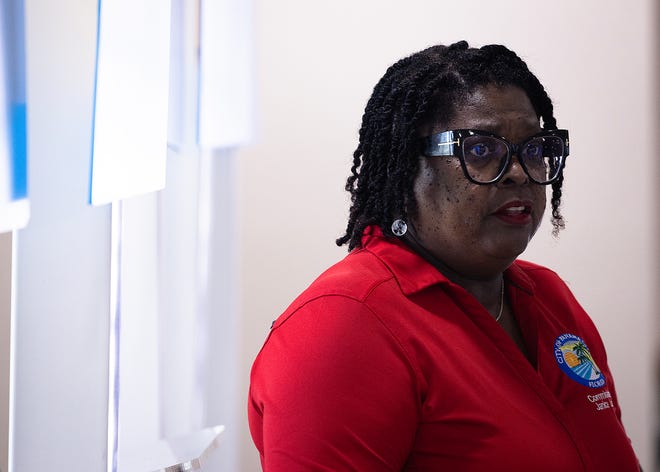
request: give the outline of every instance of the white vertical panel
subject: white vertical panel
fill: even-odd
[[[158,259],[158,193],[151,193],[121,201],[121,258],[119,286],[120,299],[119,376],[118,471],[122,471],[127,458],[127,451],[137,451],[138,456],[148,452],[146,448],[160,440],[159,368],[158,271],[160,265]]]
[[[30,106],[29,123],[31,222],[26,228],[15,232],[15,297],[14,312],[15,370],[13,390],[12,472],[66,471],[71,472],[105,471],[107,422],[110,207],[93,207],[88,204],[89,161],[96,27],[96,2],[75,0],[34,0],[26,3],[27,71]]]
[[[202,428],[201,415],[204,406],[197,400],[195,371],[197,346],[198,288],[199,279],[197,270],[199,158],[196,152],[173,154],[169,157],[167,187],[159,194],[161,209],[159,228],[160,234],[158,243],[159,255],[159,350],[160,362],[159,366],[161,419],[161,437],[165,438],[189,433]]]
[[[99,27],[92,155],[92,169],[90,198],[92,204],[100,204],[163,188],[165,182],[165,174],[168,119],[170,17],[170,2],[166,0],[99,0]]]
[[[217,148],[232,147],[243,144],[251,139],[253,131],[254,103],[254,85],[253,20],[252,1],[238,0],[201,0],[200,33],[199,123],[198,142],[202,148]]]
[[[231,152],[200,149],[197,141],[199,110],[205,100],[199,96],[200,80],[200,23],[208,13],[201,10],[199,1],[172,0],[171,37],[169,143],[167,186],[158,194],[156,207],[136,203],[143,198],[123,202],[124,209],[142,207],[133,219],[125,213],[123,233],[121,298],[122,311],[120,381],[120,415],[119,468],[149,454],[154,424],[160,427],[156,438],[171,438],[217,424],[232,424],[222,440],[221,453],[213,455],[211,470],[236,470],[238,427],[234,405],[236,394],[235,312],[233,286],[233,214],[228,210],[233,204],[231,178]],[[215,30],[240,19],[223,17],[221,22],[209,21],[206,26]],[[230,228],[215,235],[216,220]],[[212,83],[213,92],[225,87],[227,83]],[[220,111],[229,116],[237,110],[229,107]],[[158,357],[153,357],[152,346],[158,341]],[[152,400],[154,384],[158,389],[158,399]],[[212,37],[208,51],[217,51]],[[221,90],[225,94],[233,95],[233,90]],[[145,355],[137,361],[131,361],[139,354]],[[158,415],[154,415],[153,407],[159,407]],[[152,227],[157,216],[157,230]],[[156,247],[159,256],[152,257]]]
[[[203,194],[206,200],[200,201],[200,208],[206,215],[206,224],[201,234],[204,250],[199,253],[205,257],[204,265],[199,269],[205,280],[200,287],[200,310],[205,323],[201,335],[205,337],[204,344],[205,363],[201,388],[205,404],[204,418],[206,425],[221,424],[226,426],[220,450],[212,456],[209,470],[237,472],[247,470],[239,466],[240,437],[245,401],[239,394],[240,374],[240,312],[238,303],[240,285],[238,280],[239,258],[238,220],[236,208],[236,154],[234,150],[205,151],[202,157],[202,174],[207,178],[207,190]]]
[[[199,78],[199,30],[200,0],[171,0],[172,13],[171,30],[169,121],[168,142],[171,148],[179,151],[196,145],[199,102],[198,98]]]

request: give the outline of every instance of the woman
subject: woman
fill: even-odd
[[[552,104],[542,86],[520,58],[503,46],[493,45],[475,49],[461,41],[448,47],[436,46],[407,57],[391,67],[376,86],[366,108],[347,188],[353,197],[347,231],[336,243],[349,245],[349,255],[318,278],[276,322],[252,369],[249,405],[250,428],[265,471],[413,471],[635,471],[640,468],[620,420],[620,410],[602,342],[592,322],[557,275],[546,268],[517,260],[538,228],[546,205],[546,187],[551,185],[551,217],[556,233],[563,227],[560,205],[564,163],[569,153],[568,131],[557,129]]]

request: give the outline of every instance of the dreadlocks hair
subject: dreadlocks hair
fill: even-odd
[[[390,66],[375,87],[365,109],[359,134],[359,143],[353,154],[351,173],[346,182],[345,188],[351,196],[348,224],[344,235],[336,240],[338,246],[348,243],[348,251],[361,246],[362,231],[369,225],[378,225],[386,235],[392,236],[390,226],[395,218],[406,218],[416,212],[413,184],[418,171],[419,139],[418,130],[426,124],[448,122],[464,99],[478,87],[491,84],[499,86],[517,86],[526,92],[537,115],[542,121],[542,128],[548,130],[556,129],[552,101],[535,75],[531,73],[525,62],[512,51],[501,45],[487,45],[480,48],[470,48],[465,40],[448,46],[437,45],[408,56]],[[564,226],[564,220],[559,210],[562,192],[563,169],[558,179],[552,184],[551,219],[555,237]]]

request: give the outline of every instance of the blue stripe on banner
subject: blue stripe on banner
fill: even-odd
[[[27,136],[26,109],[26,103],[12,103],[10,113],[10,141],[12,176],[11,200],[17,200],[27,198]]]

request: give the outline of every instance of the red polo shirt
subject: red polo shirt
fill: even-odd
[[[618,403],[603,344],[591,320],[556,273],[531,263],[517,261],[506,271],[507,293],[533,363],[528,360],[487,311],[466,291],[449,280],[401,242],[383,237],[379,229],[370,228],[360,248],[324,273],[278,318],[253,366],[249,398],[249,424],[265,471],[453,471],[562,472],[587,471],[637,472],[640,467],[621,423]]]

